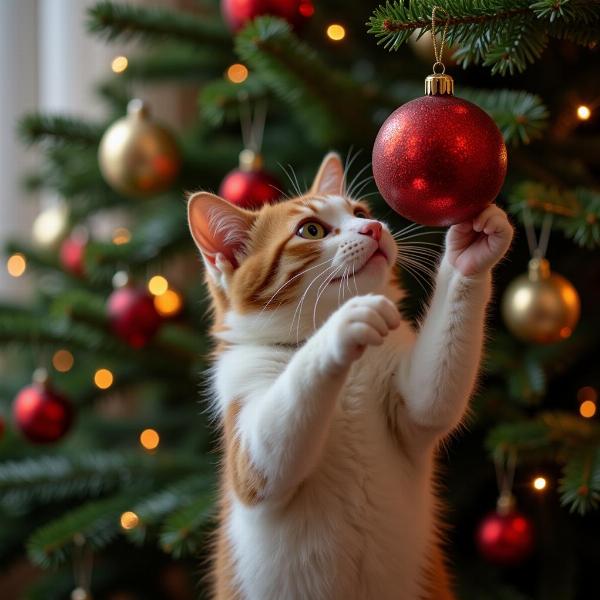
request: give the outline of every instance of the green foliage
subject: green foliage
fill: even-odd
[[[374,131],[369,119],[364,118],[370,111],[364,88],[343,73],[325,64],[314,50],[295,36],[287,22],[271,17],[261,17],[250,23],[236,38],[236,50],[243,61],[247,63],[274,94],[292,109],[291,117],[299,119],[313,140],[325,146],[339,143],[347,138],[350,131],[353,142],[372,138]],[[352,102],[342,102],[341,98],[352,98]]]
[[[48,141],[52,143],[64,143],[81,144],[87,146],[97,146],[105,129],[105,125],[97,125],[81,119],[77,119],[69,116],[33,114],[29,114],[22,118],[18,124],[18,131],[21,138],[26,144],[38,144]]]
[[[562,504],[569,507],[572,512],[577,512],[582,515],[593,509],[597,508],[600,503],[600,443],[595,447],[581,449],[569,458],[563,472],[563,477],[560,484],[561,500]]]
[[[36,531],[28,540],[27,549],[30,560],[35,564],[45,568],[61,564],[68,560],[72,554],[77,536],[82,536],[89,547],[99,551],[113,541],[120,531],[119,518],[122,512],[130,509],[136,499],[145,493],[142,487],[135,493],[131,491],[104,499],[87,502],[81,506],[71,510],[61,517],[49,523]]]
[[[168,9],[153,7],[139,7],[102,0],[89,9],[88,30],[101,36],[110,41],[140,38],[148,42],[154,42],[158,40],[185,41],[200,45],[213,46],[229,46],[230,38],[220,19],[210,16],[197,17],[189,13],[183,13]]]
[[[561,230],[564,235],[580,246],[592,249],[600,246],[600,195],[597,191],[585,188],[578,188],[574,190],[565,190],[533,182],[528,181],[522,183],[511,190],[509,197],[509,210],[523,221],[523,215],[526,210],[531,214],[533,223],[540,226],[544,216],[549,213],[553,215],[553,229]]]
[[[600,40],[600,3],[581,0],[544,0],[533,3],[527,0],[489,0],[484,3],[474,0],[449,0],[443,3],[443,10],[436,13],[436,28],[440,30],[448,23],[447,44],[459,47],[454,56],[465,69],[470,64],[481,64],[491,68],[491,72],[503,75],[524,71],[527,66],[539,59],[550,37],[567,38],[579,44],[589,44]],[[432,9],[440,4],[434,0],[413,0],[408,3],[399,0],[389,1],[376,9],[368,22],[369,30],[386,49],[395,50],[408,41],[413,32],[417,30],[421,34],[431,30]]]

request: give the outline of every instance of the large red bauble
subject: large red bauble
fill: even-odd
[[[513,510],[507,514],[502,514],[497,512],[489,514],[480,524],[476,533],[476,540],[480,553],[491,563],[503,566],[512,566],[520,563],[531,554],[534,544],[534,534],[533,527],[529,519],[518,512]]]
[[[240,169],[233,169],[223,180],[219,189],[219,195],[234,204],[242,208],[251,209],[255,209],[259,208],[264,204],[270,203],[279,199],[281,195],[280,188],[280,183],[271,175],[263,170],[252,170],[248,171]]]
[[[107,307],[108,316],[111,328],[115,334],[134,348],[141,348],[148,344],[157,332],[162,322],[161,318],[154,305],[153,299],[144,288],[138,288],[130,286],[125,286],[115,290],[109,297]]]
[[[380,129],[373,148],[373,174],[379,191],[389,205],[401,215],[420,224],[432,226],[446,226],[472,219],[496,198],[503,184],[507,167],[507,154],[502,135],[492,119],[479,107],[465,100],[449,95],[432,95],[419,98],[404,104],[391,114]]]
[[[314,13],[314,9],[312,0],[221,0],[221,7],[223,15],[230,28],[234,31],[241,29],[249,20],[262,15],[272,15],[283,18],[295,27],[299,26]]]
[[[84,264],[85,250],[87,244],[85,240],[75,236],[71,236],[63,241],[60,248],[60,261],[64,269],[69,272],[78,277],[80,277],[84,274],[85,262]]]
[[[68,399],[54,390],[46,383],[34,383],[20,390],[13,403],[13,416],[16,425],[26,438],[35,443],[52,443],[62,438],[71,426],[73,418],[73,409]]]

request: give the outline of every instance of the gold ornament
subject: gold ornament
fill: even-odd
[[[38,214],[33,223],[32,230],[32,235],[35,245],[41,248],[47,249],[56,248],[59,244],[67,235],[69,231],[69,210],[66,204],[62,201],[58,201],[45,208]]]
[[[506,325],[515,336],[525,341],[541,344],[553,343],[569,338],[578,321],[580,313],[580,302],[578,294],[573,285],[563,276],[551,272],[549,262],[542,258],[532,258],[529,263],[529,273],[520,276],[509,285],[502,300],[502,312]]]
[[[118,120],[107,129],[102,138],[99,148],[99,162],[101,171],[106,181],[118,192],[130,197],[148,197],[167,190],[173,183],[179,172],[181,164],[180,152],[173,134],[166,128],[150,119],[148,106],[138,99],[131,101],[128,106],[128,115]]]

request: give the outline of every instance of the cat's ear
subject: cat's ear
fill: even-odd
[[[335,152],[330,152],[325,157],[322,162],[311,187],[311,193],[322,196],[331,195],[339,195],[343,194],[344,188],[344,167],[340,156]]]
[[[237,268],[244,255],[250,236],[250,231],[256,217],[254,213],[237,207],[216,195],[205,192],[199,192],[190,196],[188,202],[188,221],[192,236],[211,272],[215,270],[221,272],[227,262],[233,270]]]

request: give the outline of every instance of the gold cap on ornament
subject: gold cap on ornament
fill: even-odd
[[[262,155],[258,152],[247,148],[242,150],[239,156],[239,166],[240,170],[246,172],[250,172],[257,171],[261,169],[263,165]]]
[[[454,82],[452,77],[443,72],[439,73],[435,73],[435,66],[442,63],[435,63],[434,68],[434,73],[426,77],[425,82],[425,95],[429,96],[440,95],[448,95],[452,96],[454,93]]]

